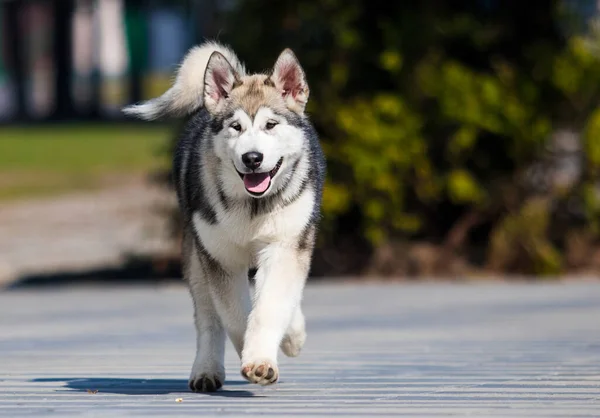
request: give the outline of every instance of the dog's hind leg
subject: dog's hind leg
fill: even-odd
[[[231,341],[241,359],[247,322],[251,307],[250,292],[247,274],[247,269],[243,268],[238,274],[229,275],[211,284],[211,293],[215,307]]]
[[[209,289],[210,271],[210,264],[200,257],[204,257],[198,252],[195,241],[191,233],[184,233],[183,248],[183,269],[184,277],[188,282],[194,305],[194,314],[197,337],[197,350],[189,381],[189,388],[195,392],[210,392],[218,390],[225,381],[224,355],[226,334],[212,300]]]
[[[295,357],[299,355],[306,340],[305,319],[300,306],[298,306],[295,310],[290,324],[287,329],[286,333],[280,345],[280,347],[284,354],[289,357]]]

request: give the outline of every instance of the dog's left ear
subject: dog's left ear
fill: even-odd
[[[270,77],[276,87],[281,93],[289,109],[299,114],[303,114],[309,95],[309,90],[305,74],[298,60],[293,52],[289,49],[285,49],[278,58],[274,66],[271,77]]]

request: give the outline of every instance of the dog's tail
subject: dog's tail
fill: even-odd
[[[174,82],[171,88],[161,96],[141,103],[124,107],[123,112],[128,115],[146,120],[153,120],[168,117],[181,117],[186,116],[204,106],[204,96],[205,74],[209,60],[215,52],[220,53],[228,62],[236,73],[241,76],[245,75],[245,67],[230,48],[215,42],[207,42],[199,46],[194,47],[187,53],[178,69]]]

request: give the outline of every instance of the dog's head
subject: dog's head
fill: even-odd
[[[288,48],[281,53],[270,73],[246,75],[244,67],[230,50],[217,44],[208,44],[191,51],[182,63],[174,86],[162,96],[143,104],[126,108],[125,112],[146,119],[153,119],[165,116],[190,114],[204,106],[211,116],[211,127],[215,153],[222,163],[227,184],[253,197],[262,197],[277,189],[280,179],[289,174],[305,148],[302,121],[309,91],[304,72],[296,57]],[[204,74],[201,86],[196,78],[202,70]]]
[[[303,133],[296,120],[302,116],[308,95],[308,88],[302,68],[291,50],[284,50],[278,59],[271,74],[239,75],[220,52],[214,52],[209,60],[205,78],[204,102],[206,109],[215,117],[215,152],[225,164],[230,164],[242,181],[247,193],[255,197],[263,196],[268,192],[277,180],[279,173],[289,169],[303,149]]]

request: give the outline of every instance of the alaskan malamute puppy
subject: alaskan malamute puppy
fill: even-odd
[[[306,340],[305,321],[301,308],[302,293],[309,270],[320,213],[321,198],[325,174],[325,160],[315,131],[304,112],[310,92],[303,69],[290,49],[283,50],[269,74],[247,74],[244,66],[230,48],[210,42],[189,50],[180,67],[173,85],[163,96],[124,109],[124,113],[148,120],[174,116],[188,119],[176,150],[173,173],[184,224],[183,254],[184,276],[189,285],[194,304],[197,335],[197,351],[189,382],[190,389],[197,392],[215,391],[225,383],[224,356],[226,333],[231,340],[241,359],[241,374],[250,382],[266,385],[276,382],[279,376],[277,357],[279,347],[288,356],[297,356]],[[250,295],[249,276],[256,278],[254,296]]]

